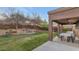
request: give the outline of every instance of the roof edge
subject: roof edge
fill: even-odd
[[[76,8],[79,8],[77,7],[62,7],[57,9],[56,9],[48,12],[49,15],[58,13],[69,10]]]

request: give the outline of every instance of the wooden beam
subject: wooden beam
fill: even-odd
[[[51,19],[49,19],[49,23],[48,30],[49,37],[48,40],[51,41],[53,40],[53,35],[52,31],[54,30],[52,30],[53,26],[52,28],[53,24],[51,23],[53,23]]]

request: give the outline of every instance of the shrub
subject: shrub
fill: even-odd
[[[63,32],[67,32],[69,29],[67,28],[63,28]]]

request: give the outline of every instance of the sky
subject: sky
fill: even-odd
[[[34,13],[41,16],[44,21],[45,19],[48,20],[48,11],[54,10],[60,7],[16,7],[15,9],[20,11],[26,15],[27,16],[28,15],[32,16],[33,14]],[[6,13],[11,11],[7,9],[12,7],[0,7],[0,13]]]

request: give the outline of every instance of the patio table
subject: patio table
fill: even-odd
[[[60,36],[62,41],[65,40],[70,40],[70,38],[74,36],[74,33],[71,31],[69,31],[65,33],[62,33],[58,36]]]

